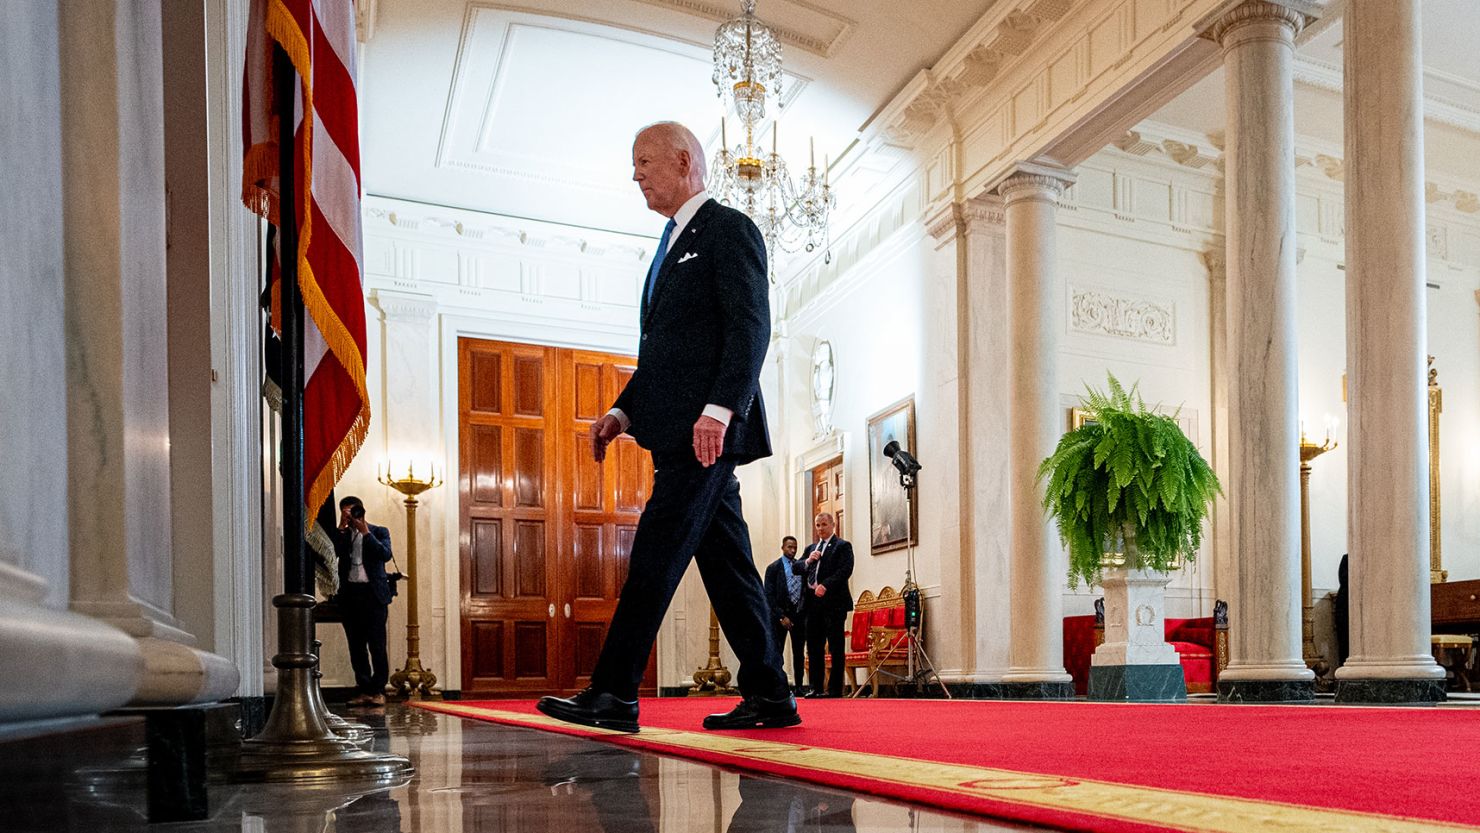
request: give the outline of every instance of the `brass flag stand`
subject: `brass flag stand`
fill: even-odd
[[[349,781],[384,784],[405,780],[414,770],[406,757],[365,751],[331,728],[314,673],[319,660],[313,651],[312,610],[317,601],[309,590],[311,577],[305,545],[304,432],[303,391],[304,387],[303,304],[297,281],[297,232],[294,194],[294,131],[293,106],[298,78],[292,64],[280,45],[275,45],[273,58],[280,127],[279,209],[280,297],[282,338],[281,375],[282,384],[284,592],[272,600],[277,613],[278,649],[271,662],[277,670],[276,692],[267,722],[261,733],[244,741],[232,771],[233,780],[255,782],[304,782]]]

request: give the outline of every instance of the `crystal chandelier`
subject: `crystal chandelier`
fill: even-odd
[[[756,133],[766,113],[767,96],[780,96],[782,81],[780,45],[772,32],[755,17],[755,0],[744,0],[742,15],[721,25],[716,32],[713,79],[720,99],[739,118],[744,142],[731,147],[728,142],[727,128],[722,118],[722,144],[711,165],[708,189],[718,201],[743,211],[755,222],[773,253],[778,249],[789,252],[829,247],[828,217],[836,201],[828,183],[826,158],[820,175],[815,165],[815,151],[811,156],[806,172],[795,181],[776,149],[776,124],[772,123],[772,150],[766,155],[755,145]]]

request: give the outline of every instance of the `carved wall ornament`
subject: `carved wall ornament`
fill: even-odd
[[[1115,296],[1096,290],[1070,287],[1070,329],[1076,332],[1097,335],[1105,335],[1169,346],[1175,344],[1175,304],[1170,301],[1155,301]]]
[[[833,424],[832,420],[836,375],[834,348],[828,340],[823,339],[816,342],[812,355],[811,385],[812,395],[812,411],[814,426],[814,439],[820,439],[833,434]]]

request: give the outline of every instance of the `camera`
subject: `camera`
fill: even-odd
[[[363,505],[353,505],[350,510],[350,517],[355,520],[360,520],[365,517],[366,511]]]

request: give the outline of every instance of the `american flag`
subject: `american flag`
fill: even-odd
[[[244,152],[243,199],[248,207],[275,225],[279,223],[279,119],[293,118],[295,148],[294,197],[298,224],[297,275],[306,313],[304,340],[304,428],[305,502],[310,520],[361,447],[371,418],[366,383],[366,331],[361,262],[360,187],[356,68],[355,13],[353,0],[252,0],[244,74],[243,113]],[[293,102],[274,100],[274,45],[284,49],[299,77]]]

